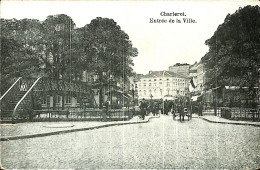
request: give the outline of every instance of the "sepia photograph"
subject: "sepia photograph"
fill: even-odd
[[[34,1],[24,0],[1,0],[0,6],[0,170],[9,169],[256,169],[260,169],[260,4],[259,0],[171,0],[167,1],[153,0],[133,1],[113,0],[55,0],[38,0]]]

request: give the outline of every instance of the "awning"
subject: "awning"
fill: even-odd
[[[199,95],[193,96],[191,98],[192,101],[201,101],[201,96],[202,98],[203,94]]]
[[[174,100],[174,97],[171,95],[165,95],[163,98],[163,100]]]
[[[191,99],[193,101],[197,101],[197,100],[199,96],[192,96]]]

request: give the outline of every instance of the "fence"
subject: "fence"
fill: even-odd
[[[245,108],[235,108],[221,107],[220,109],[221,111],[220,116],[224,118],[230,119],[243,120],[247,120],[260,121],[260,118],[259,113],[260,113],[259,109]]]
[[[128,108],[123,108],[125,109],[112,109],[108,110],[104,109],[98,109],[78,110],[34,110],[34,115],[33,121],[37,121],[46,120],[46,121],[51,120],[55,121],[58,120],[65,120],[63,121],[70,120],[93,120],[100,121],[125,120],[132,119],[134,112],[132,109]]]

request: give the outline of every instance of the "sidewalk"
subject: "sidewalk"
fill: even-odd
[[[146,116],[144,121],[138,116],[136,116],[131,119],[132,120],[124,121],[102,122],[98,121],[94,122],[90,121],[84,121],[80,122],[76,121],[72,122],[30,122],[26,123],[10,124],[0,124],[1,134],[0,141],[5,141],[30,138],[47,136],[80,131],[90,130],[107,127],[111,126],[115,126],[129,124],[145,123],[149,122],[150,119],[154,118],[158,118],[158,116]]]
[[[206,115],[202,116],[198,116],[199,118],[203,118],[202,119],[212,123],[216,123],[229,124],[242,125],[255,126],[260,127],[260,122],[245,121],[241,121],[231,120],[223,118],[217,116],[209,115]]]

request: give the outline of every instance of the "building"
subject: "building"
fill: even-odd
[[[140,100],[144,98],[147,99],[173,99],[177,96],[184,96],[188,91],[189,80],[188,77],[181,74],[179,74],[169,71],[150,71],[149,73],[140,78],[141,79],[137,82],[138,92],[138,99]]]
[[[144,75],[142,74],[135,74],[134,76],[130,77],[129,78],[131,89],[130,88],[131,94],[135,105],[136,104],[138,103],[138,83],[140,80]]]
[[[190,66],[189,71],[189,77],[191,82],[192,80],[192,83],[193,87],[189,87],[190,92],[192,92],[196,95],[198,94],[202,94],[203,90],[204,90],[205,76],[205,72],[204,67],[202,63],[203,62],[195,62],[194,64]]]
[[[189,75],[189,69],[190,65],[186,63],[176,63],[175,65],[171,66],[169,66],[169,71],[179,74],[181,74],[188,77]]]
[[[205,69],[204,64],[200,61],[197,66],[197,88],[200,93],[201,93],[203,92],[205,88],[204,83],[205,85]]]

